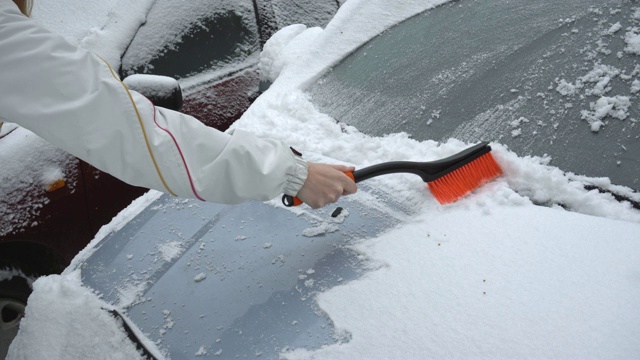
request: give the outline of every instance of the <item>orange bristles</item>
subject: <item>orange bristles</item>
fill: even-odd
[[[485,154],[455,170],[433,181],[427,183],[430,190],[434,196],[441,204],[445,204],[453,202],[463,197],[470,192],[502,174],[502,171],[490,152]]]

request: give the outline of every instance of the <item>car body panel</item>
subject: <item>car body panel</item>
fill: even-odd
[[[185,94],[183,106],[181,112],[194,116],[208,126],[221,130],[225,130],[243,114],[259,94],[260,77],[255,66],[239,71],[233,75],[222,80],[212,80],[199,82],[192,86],[185,88]]]
[[[127,314],[145,334],[172,358],[193,358],[201,347],[209,353],[221,354],[225,357],[248,357],[277,358],[278,353],[289,348],[315,348],[341,340],[324,314],[318,309],[314,299],[315,293],[355,278],[363,271],[358,255],[348,248],[358,240],[374,236],[398,223],[406,214],[402,207],[387,200],[385,195],[379,194],[379,204],[362,202],[352,199],[335,204],[344,208],[342,214],[334,219],[330,215],[333,208],[311,214],[297,209],[289,210],[271,203],[250,202],[233,206],[178,199],[165,195],[147,207],[121,229],[102,240],[93,253],[81,265],[83,283],[98,292],[104,300],[127,310]]]

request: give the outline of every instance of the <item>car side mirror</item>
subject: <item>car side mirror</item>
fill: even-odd
[[[183,101],[181,88],[177,80],[171,77],[157,75],[141,74],[134,74],[125,78],[123,82],[129,89],[137,92],[148,98],[154,105],[177,111],[181,109]]]

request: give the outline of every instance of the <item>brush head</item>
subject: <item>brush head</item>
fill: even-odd
[[[490,152],[486,152],[473,160],[446,174],[432,181],[427,182],[429,188],[433,195],[441,204],[445,204],[453,202],[463,197],[485,183],[501,175],[502,171]]]

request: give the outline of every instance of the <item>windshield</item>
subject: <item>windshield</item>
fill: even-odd
[[[571,172],[596,177],[607,176],[615,183],[638,189],[640,185],[637,175],[640,171],[640,128],[636,123],[638,116],[637,93],[640,89],[636,64],[640,48],[640,12],[630,1],[554,0],[534,1],[493,0],[489,1],[458,1],[426,12],[402,23],[375,38],[346,58],[308,90],[320,110],[366,133],[377,136],[404,131],[419,140],[433,139],[441,142],[453,137],[470,142],[493,141],[505,144],[520,155],[550,156],[554,165]]]

